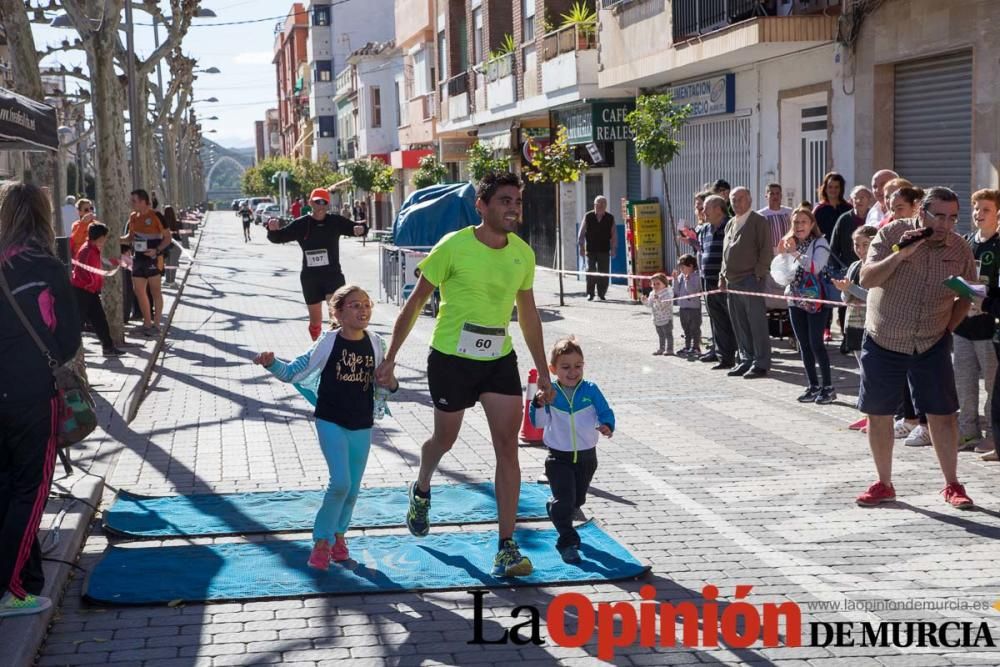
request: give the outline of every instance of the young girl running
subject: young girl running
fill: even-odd
[[[548,513],[559,535],[556,548],[566,563],[577,563],[581,561],[579,554],[580,538],[572,523],[573,512],[585,503],[589,486],[597,467],[596,446],[600,435],[612,437],[615,426],[615,415],[597,385],[583,379],[584,360],[582,350],[575,338],[568,337],[555,342],[550,355],[550,370],[558,378],[556,400],[550,405],[542,404],[543,392],[539,392],[532,402],[529,415],[535,425],[544,429],[544,443],[550,449],[544,465],[553,498],[547,504]]]
[[[337,290],[330,299],[338,328],[323,334],[310,350],[293,361],[287,362],[276,359],[273,352],[262,352],[253,360],[284,382],[290,382],[315,406],[316,428],[321,449],[328,465],[330,481],[315,521],[313,533],[314,546],[307,565],[325,571],[331,560],[338,562],[349,559],[348,547],[344,536],[350,522],[369,454],[373,422],[386,414],[386,394],[398,390],[398,381],[390,374],[386,387],[376,386],[374,372],[384,357],[386,345],[382,337],[367,331],[373,305],[367,293],[357,285],[347,285]]]

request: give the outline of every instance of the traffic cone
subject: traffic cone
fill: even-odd
[[[537,384],[538,374],[536,369],[532,368],[529,372],[525,397],[522,425],[520,433],[520,440],[526,444],[538,444],[542,442],[543,438],[543,429],[535,427],[531,422],[530,417],[530,404],[534,397],[537,390]]]

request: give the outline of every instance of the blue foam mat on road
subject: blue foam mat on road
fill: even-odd
[[[212,536],[282,532],[311,531],[314,519],[323,497],[321,489],[288,491],[148,497],[120,491],[112,505],[104,514],[103,527],[115,535],[140,538],[155,538],[185,536]],[[438,485],[433,487],[430,518],[434,525],[488,523],[497,521],[495,496],[492,483]],[[362,488],[350,526],[355,529],[403,526],[408,507],[407,488],[401,487]],[[545,503],[549,498],[549,487],[528,483],[521,486],[518,517],[525,520],[547,518]]]
[[[422,539],[406,535],[384,535],[348,537],[352,560],[332,565],[325,573],[306,566],[312,543],[307,540],[158,547],[111,546],[86,580],[85,598],[93,602],[121,605],[139,605],[186,601],[255,600],[292,597],[368,593],[388,593],[603,582],[637,577],[649,569],[592,521],[580,526],[582,564],[564,564],[554,547],[557,535],[554,529],[520,529],[514,534],[523,553],[533,560],[534,573],[528,577],[500,580],[489,575],[496,549],[496,531],[434,532]]]

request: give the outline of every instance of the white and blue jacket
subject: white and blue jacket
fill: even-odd
[[[579,384],[567,391],[558,382],[554,383],[556,398],[552,404],[539,407],[532,401],[529,411],[530,419],[535,426],[544,429],[543,440],[544,444],[554,450],[574,452],[574,463],[577,451],[595,448],[601,434],[596,429],[603,424],[615,431],[615,415],[597,385],[582,379]]]
[[[290,382],[308,400],[311,405],[316,406],[319,385],[323,371],[333,351],[336,341],[338,330],[324,332],[309,351],[289,362],[276,359],[266,369],[282,382]],[[374,389],[374,419],[379,420],[386,414],[390,414],[387,404],[387,399],[391,392],[375,384]],[[383,337],[368,330],[367,334],[372,342],[376,369],[382,363],[387,346]]]

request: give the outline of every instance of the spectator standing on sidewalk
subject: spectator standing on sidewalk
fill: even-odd
[[[165,284],[170,285],[175,285],[177,268],[181,254],[181,248],[173,241],[179,238],[182,227],[179,221],[173,206],[168,205],[163,208],[162,219],[171,234],[171,243],[167,248],[165,255],[165,265],[164,274]]]
[[[39,595],[45,583],[37,534],[52,480],[58,434],[55,428],[58,403],[53,375],[48,362],[2,291],[0,291],[0,617],[38,613],[52,606],[50,600]],[[51,205],[42,190],[31,184],[10,181],[0,189],[0,268],[18,306],[59,365],[73,359],[81,343],[79,318],[65,267],[56,257]]]
[[[88,239],[87,231],[91,223],[96,221],[96,217],[92,201],[88,199],[80,199],[76,201],[77,219],[72,225],[69,241],[71,257],[75,257],[79,250]]]
[[[100,296],[104,281],[102,263],[102,250],[108,238],[109,229],[104,224],[97,222],[89,224],[88,233],[88,240],[81,248],[75,257],[76,261],[86,266],[74,264],[72,269],[71,282],[82,323],[90,323],[100,342],[104,356],[120,356],[125,353],[115,345],[111,337],[109,327]],[[92,271],[84,267],[91,267]]]
[[[688,296],[701,292],[701,281],[698,270],[696,258],[689,254],[683,254],[678,260],[677,267],[674,273],[674,293],[677,298],[679,316],[685,343],[685,347],[679,353],[680,357],[690,355],[701,356],[701,329],[702,317],[700,296]]]
[[[729,312],[740,353],[740,364],[728,372],[728,376],[741,376],[745,379],[754,379],[766,376],[771,366],[771,351],[763,292],[773,256],[770,229],[765,218],[751,209],[752,198],[748,188],[740,186],[731,191],[731,200],[736,216],[728,222],[725,236],[719,282],[719,288],[754,294],[727,294]]]
[[[707,223],[699,228],[697,249],[700,253],[700,263],[702,270],[702,289],[707,292],[715,292],[719,286],[725,236],[729,221],[726,214],[726,203],[719,195],[712,195],[706,198],[704,207]],[[723,291],[706,295],[706,306],[712,329],[713,349],[701,357],[701,361],[716,364],[712,368],[717,370],[734,368],[737,343],[729,313],[727,296]]]
[[[302,211],[303,206],[301,197],[297,197],[292,203],[290,207],[289,212],[292,218],[295,219],[299,217],[303,214]]]
[[[994,452],[993,432],[991,424],[990,409],[997,366],[997,356],[993,341],[996,331],[997,316],[982,310],[974,304],[970,309],[968,316],[956,327],[953,352],[956,386],[959,402],[959,433],[961,449],[973,448],[980,453]],[[972,199],[974,231],[964,237],[972,250],[976,263],[979,282],[991,290],[998,288],[998,273],[1000,257],[1000,235],[998,231],[998,209],[1000,205],[1000,190],[983,189],[973,193]],[[979,383],[981,379],[985,382],[986,396],[985,417],[979,417]]]
[[[580,227],[578,242],[581,255],[587,258],[587,273],[610,273],[610,259],[616,255],[617,245],[614,217],[607,212],[607,200],[602,194],[594,199],[594,209],[586,213]],[[610,282],[608,277],[586,275],[586,288],[588,301],[592,301],[596,294],[602,301],[606,300],[606,293]]]
[[[962,510],[974,505],[957,476],[958,435],[958,399],[951,355],[952,333],[965,317],[971,304],[942,285],[953,274],[972,282],[976,280],[976,264],[970,246],[953,231],[959,216],[959,197],[949,188],[933,187],[925,194],[916,219],[897,220],[882,228],[870,246],[868,261],[861,269],[861,286],[869,290],[865,338],[861,358],[861,384],[857,407],[868,416],[868,439],[879,479],[857,498],[857,504],[868,507],[895,500],[895,490],[892,483],[893,415],[897,407],[901,385],[909,383],[915,408],[927,415],[930,435],[946,484],[942,492],[947,503]],[[932,229],[932,235],[923,239],[923,227]]]
[[[121,239],[130,245],[133,251],[132,283],[143,319],[143,325],[139,333],[146,336],[155,336],[161,332],[157,322],[163,313],[163,301],[161,287],[161,277],[163,270],[163,255],[171,242],[171,234],[162,221],[158,213],[151,207],[148,193],[142,189],[137,189],[130,194],[132,210],[128,223],[128,233]]]
[[[765,195],[768,205],[757,212],[766,218],[770,227],[772,246],[776,253],[779,246],[789,231],[791,226],[792,209],[781,204],[782,194],[782,186],[778,183],[769,183],[766,188]]]
[[[875,201],[869,210],[867,215],[865,224],[875,227],[879,227],[882,220],[888,213],[888,207],[886,194],[884,189],[887,183],[899,177],[896,172],[888,169],[883,169],[878,171],[872,176],[871,183],[871,191],[875,197]]]
[[[837,396],[832,384],[831,370],[828,354],[823,341],[823,331],[830,306],[801,300],[789,302],[788,312],[809,384],[805,392],[796,399],[801,403],[811,402],[826,404],[833,402]],[[819,288],[820,274],[826,266],[830,256],[830,249],[812,213],[806,206],[794,212],[791,228],[779,246],[779,252],[793,256],[797,267],[795,281],[786,288],[786,295],[793,295],[806,283],[816,286],[816,297],[823,297]],[[816,372],[817,363],[820,369],[819,377]]]

